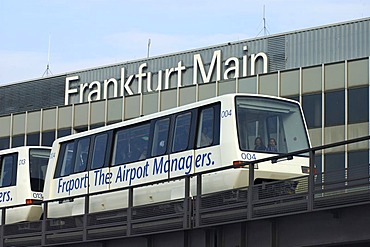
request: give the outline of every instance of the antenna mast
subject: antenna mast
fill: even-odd
[[[147,58],[149,58],[150,47],[151,43],[151,39],[149,37],[148,41],[147,54]]]
[[[51,42],[51,38],[49,34],[48,52],[48,60],[45,72],[44,72],[42,77],[48,76],[53,74],[52,73],[50,69],[50,52]]]
[[[263,29],[264,35],[265,37],[268,33],[268,35],[270,34],[267,28],[267,26],[265,14],[265,5],[263,5],[263,27],[261,31],[257,34],[257,38],[259,36]]]
[[[265,4],[263,7],[263,22],[264,36],[266,36],[266,34],[268,31],[266,27],[266,23],[265,10]]]

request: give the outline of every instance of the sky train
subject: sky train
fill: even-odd
[[[24,206],[6,209],[5,216],[5,223],[7,224],[24,221],[31,221],[40,220],[42,213],[42,206],[44,182],[51,149],[47,147],[18,147],[0,151],[0,208],[6,207],[23,205]],[[2,222],[2,211],[5,209],[1,209],[0,222]]]
[[[300,105],[296,101],[270,96],[243,94],[230,94],[201,101],[176,108],[57,139],[53,144],[45,180],[44,197],[46,201],[59,200],[48,204],[48,217],[53,218],[83,214],[85,207],[83,197],[72,200],[65,200],[69,197],[104,191],[191,174],[234,164],[240,162],[260,159],[283,153],[292,152],[309,148],[310,144],[306,125]],[[285,179],[301,176],[307,172],[308,156],[296,156],[291,159],[275,163],[268,162],[260,163],[255,171],[255,183]],[[203,178],[202,194],[229,189],[244,187],[248,185],[248,168],[241,168],[206,174]],[[184,182],[177,181],[135,189],[133,201],[134,206],[184,197]],[[89,201],[89,212],[96,212],[127,207],[127,190],[92,196]],[[195,180],[191,180],[191,194],[196,195]]]

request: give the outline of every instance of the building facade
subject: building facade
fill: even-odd
[[[358,20],[235,42],[177,53],[62,74],[39,79],[0,86],[0,149],[26,145],[51,145],[56,138],[175,107],[219,95],[238,92],[264,94],[290,98],[301,102],[309,130],[312,147],[369,135],[370,129],[369,120],[370,18]],[[369,142],[363,142],[358,144],[330,150],[317,154],[317,168],[327,171],[354,166],[363,167],[363,171],[369,172]]]

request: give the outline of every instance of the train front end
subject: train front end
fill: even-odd
[[[237,151],[237,159],[233,161],[236,166],[239,160],[241,163],[270,157],[274,157],[271,161],[256,163],[254,173],[254,184],[284,180],[303,176],[309,174],[309,161],[308,152],[286,157],[279,157],[290,153],[310,149],[310,144],[307,129],[303,114],[299,103],[292,100],[286,100],[281,98],[271,97],[235,96],[235,117],[237,141],[235,145],[239,147]],[[249,177],[245,174],[235,181],[239,185],[247,185]],[[249,168],[243,167],[244,173],[249,173]],[[293,187],[297,187],[296,183]]]

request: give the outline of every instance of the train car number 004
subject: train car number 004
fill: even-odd
[[[242,159],[245,160],[256,160],[256,154],[254,153],[242,153],[241,156]]]
[[[232,114],[232,110],[230,109],[225,110],[221,111],[221,118],[225,118],[231,116]]]

